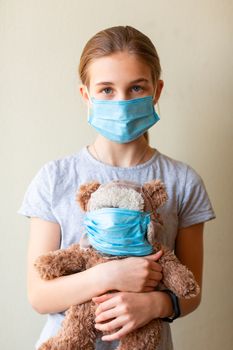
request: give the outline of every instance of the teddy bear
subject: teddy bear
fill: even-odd
[[[36,259],[35,266],[42,279],[48,280],[65,275],[80,272],[99,264],[115,259],[123,259],[129,256],[142,256],[162,250],[163,254],[158,261],[162,268],[163,274],[161,285],[175,293],[179,298],[188,298],[195,297],[199,292],[199,287],[191,271],[181,263],[170,249],[158,242],[157,231],[158,225],[163,225],[163,221],[158,212],[158,208],[164,205],[168,198],[164,184],[158,178],[142,185],[131,181],[115,180],[102,184],[96,181],[89,182],[81,185],[77,192],[76,197],[77,202],[87,218],[82,237],[79,244],[73,244],[67,248],[49,252]],[[94,326],[96,304],[91,300],[78,305],[72,305],[67,311],[61,327],[57,334],[42,344],[38,350],[94,350],[98,330]],[[152,350],[157,349],[160,342],[163,321],[159,319],[154,319],[147,324],[131,332],[120,339],[117,350],[135,349],[140,350]],[[137,245],[133,245],[134,237],[128,238],[126,251],[122,250],[117,250],[125,230],[113,230],[118,236],[113,238],[119,240],[119,244],[115,244],[108,235],[108,229],[104,229],[106,235],[102,237],[102,231],[93,229],[93,223],[98,222],[98,216],[103,221],[108,221],[108,215],[113,216],[113,220],[117,221],[119,213],[124,215],[123,220],[127,217],[127,213],[131,214],[134,226],[130,225],[130,230],[126,231],[126,235],[139,225],[143,230]],[[141,221],[136,225],[139,216]],[[94,212],[94,220],[90,220]],[[138,251],[138,245],[143,249]]]

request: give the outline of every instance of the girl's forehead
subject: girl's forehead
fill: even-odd
[[[151,82],[152,80],[150,66],[141,59],[136,55],[125,52],[120,52],[111,55],[95,59],[89,66],[88,71],[89,79],[91,85],[96,85],[103,82],[107,82],[116,83],[119,81],[134,81],[143,78]]]

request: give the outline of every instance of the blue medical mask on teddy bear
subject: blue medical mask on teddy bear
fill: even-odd
[[[152,245],[148,242],[147,237],[148,226],[150,222],[150,212],[143,212],[135,210],[119,208],[103,208],[87,212],[84,218],[84,226],[90,245],[99,251],[106,254],[120,256],[143,256],[151,254],[153,251]]]
[[[88,112],[88,123],[94,127],[101,135],[112,141],[119,143],[126,143],[135,140],[156,123],[159,121],[159,117],[155,110],[152,96],[148,96],[129,100],[99,100],[89,96],[88,89],[87,92],[91,106]]]

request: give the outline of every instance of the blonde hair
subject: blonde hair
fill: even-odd
[[[101,31],[94,35],[86,44],[81,55],[79,67],[79,74],[81,82],[85,85],[89,87],[89,80],[88,69],[90,64],[96,59],[110,55],[114,53],[125,51],[135,55],[150,67],[153,85],[155,86],[161,74],[161,69],[159,57],[155,48],[152,42],[145,34],[130,26],[116,26],[114,27],[108,28]],[[149,144],[149,136],[147,131],[143,134]]]

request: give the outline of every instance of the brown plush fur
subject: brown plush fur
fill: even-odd
[[[78,305],[73,305],[67,310],[66,315],[61,328],[57,335],[51,338],[40,347],[39,350],[93,350],[95,347],[95,342],[97,331],[94,326],[95,310],[95,304],[91,301]],[[36,260],[35,265],[41,277],[46,280],[73,273],[83,271],[97,264],[109,261],[109,256],[107,259],[91,247],[86,249],[82,249],[79,244],[73,244],[68,248],[50,252],[40,257]],[[199,288],[191,271],[181,264],[175,255],[167,248],[158,243],[154,243],[153,246],[155,252],[162,249],[164,253],[159,262],[163,270],[163,275],[162,284],[175,293],[178,297],[189,298],[196,296],[199,292]],[[153,350],[158,347],[161,337],[162,321],[159,319],[154,319],[146,325],[128,334],[121,339],[117,350],[127,350],[131,349],[144,350]],[[146,184],[141,188],[135,189],[142,193],[145,202],[145,206],[144,210],[155,210],[166,202],[167,196],[164,186],[158,179]],[[81,186],[77,196],[77,200],[81,208],[86,211],[92,193],[96,191],[100,185],[96,182],[92,182]],[[110,259],[119,259],[114,256]]]
[[[91,195],[94,192],[99,188],[100,184],[97,182],[93,182],[89,183],[81,185],[76,197],[76,199],[80,206],[83,211],[87,211],[87,205]]]

